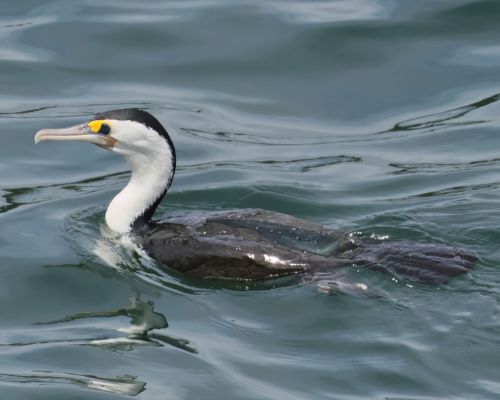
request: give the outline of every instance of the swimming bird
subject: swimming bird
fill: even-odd
[[[241,280],[263,280],[291,274],[309,274],[333,272],[342,267],[355,266],[390,272],[395,275],[433,284],[445,283],[452,277],[466,273],[477,260],[473,254],[448,246],[402,242],[362,241],[350,233],[327,228],[317,224],[285,214],[261,209],[251,209],[177,214],[166,218],[163,222],[154,222],[151,218],[171,185],[176,167],[176,154],[172,139],[162,124],[147,111],[135,108],[106,111],[81,124],[65,128],[40,130],[35,136],[35,143],[47,140],[55,140],[88,142],[123,156],[131,167],[130,181],[110,202],[105,215],[105,223],[115,232],[131,235],[134,241],[164,268],[176,270],[190,277]]]

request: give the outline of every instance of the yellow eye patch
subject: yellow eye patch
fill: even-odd
[[[104,120],[95,120],[88,123],[88,126],[94,133],[99,134],[108,134],[110,130],[110,125],[108,121]]]

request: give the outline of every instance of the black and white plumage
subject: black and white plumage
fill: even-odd
[[[152,222],[151,217],[171,185],[176,165],[175,149],[170,136],[160,122],[149,113],[138,109],[120,109],[99,114],[86,123],[67,128],[40,130],[35,137],[35,142],[46,140],[68,140],[89,142],[124,156],[132,171],[130,180],[124,189],[113,198],[106,211],[106,223],[115,232],[132,234],[134,239],[148,254],[162,265],[193,277],[258,280],[299,273],[327,272],[354,264],[384,271],[430,283],[445,283],[451,277],[465,273],[472,268],[477,257],[449,246],[398,242],[361,242],[348,233],[328,229],[320,225],[279,213],[259,209],[216,212],[197,212],[171,217],[160,223]]]

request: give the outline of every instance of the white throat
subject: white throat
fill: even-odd
[[[131,168],[131,178],[125,188],[113,198],[107,209],[105,218],[107,224],[111,229],[120,233],[125,233],[131,230],[135,221],[144,215],[166,191],[170,184],[174,171],[172,152],[166,140],[153,130],[141,124],[127,121],[126,129],[120,130],[120,134],[115,136],[118,141],[112,151],[122,154]],[[139,132],[141,136],[137,139]]]

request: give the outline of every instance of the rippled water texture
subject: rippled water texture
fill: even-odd
[[[0,394],[1,399],[198,399],[500,399],[500,316],[499,292],[500,125],[500,1],[434,0],[238,1],[227,0],[139,1],[86,0],[76,1],[5,0],[0,11]],[[32,143],[37,129],[79,123],[95,112],[126,106],[144,107],[166,124],[178,149],[178,169],[174,184],[156,216],[182,211],[261,207],[358,232],[359,236],[449,244],[475,252],[481,258],[474,271],[441,287],[423,285],[364,270],[348,272],[375,292],[373,296],[325,295],[310,282],[277,281],[251,285],[194,282],[159,270],[158,266],[104,236],[102,223],[106,204],[128,179],[125,163],[116,155],[82,143]]]

